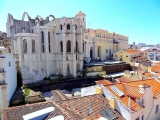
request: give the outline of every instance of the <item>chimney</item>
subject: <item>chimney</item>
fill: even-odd
[[[139,88],[139,93],[144,93],[144,89],[145,89],[143,84],[140,84],[139,86],[140,90]]]

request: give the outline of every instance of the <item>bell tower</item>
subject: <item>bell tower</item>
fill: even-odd
[[[77,15],[74,17],[81,20],[82,21],[82,25],[83,29],[86,29],[86,15],[80,11],[79,11]]]

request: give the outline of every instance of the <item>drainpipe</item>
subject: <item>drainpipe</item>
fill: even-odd
[[[152,110],[154,106],[154,103],[150,111],[146,120],[148,120],[148,116],[149,117]]]

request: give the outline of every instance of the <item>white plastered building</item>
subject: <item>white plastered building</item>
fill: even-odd
[[[12,54],[8,53],[7,54],[7,49],[3,47],[0,47],[0,117],[1,119],[2,109],[9,106],[9,102],[11,99],[16,89],[17,85],[17,78],[16,67],[14,59]]]

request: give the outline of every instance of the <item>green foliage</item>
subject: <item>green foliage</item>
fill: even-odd
[[[25,88],[24,91],[25,102],[28,103],[28,96],[30,92],[30,89],[29,88]]]

